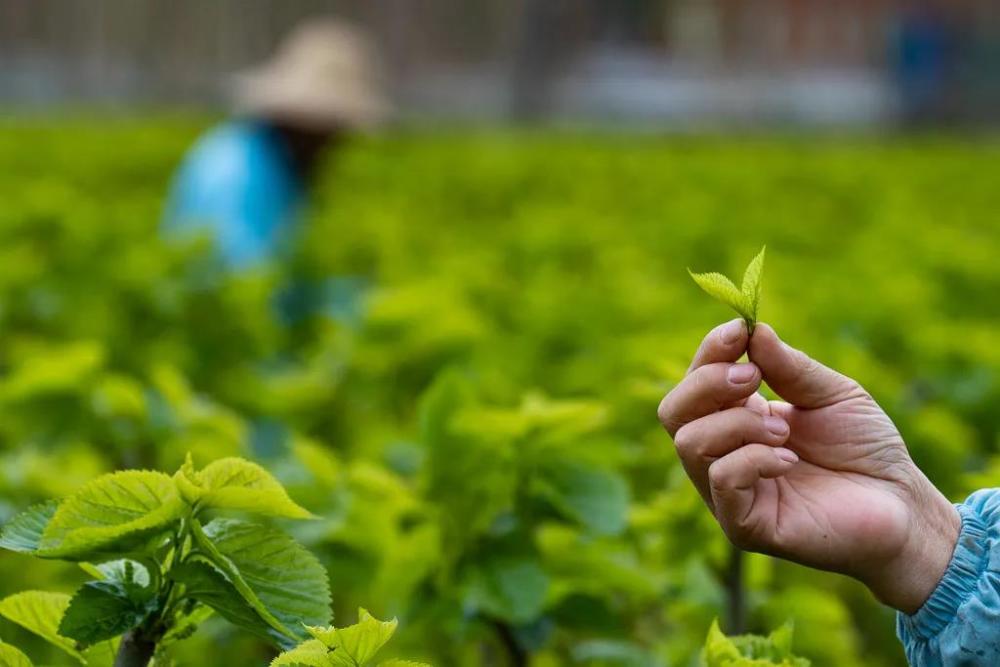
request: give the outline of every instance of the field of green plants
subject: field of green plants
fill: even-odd
[[[917,461],[951,499],[1000,480],[1000,222],[1000,143],[979,139],[702,138],[489,132],[398,134],[358,141],[329,165],[294,257],[280,266],[233,277],[216,265],[205,242],[167,246],[156,233],[172,169],[205,123],[185,118],[150,121],[7,122],[0,135],[0,523],[38,501],[69,496],[100,474],[129,467],[174,472],[190,453],[198,470],[225,456],[252,460],[274,475],[314,520],[263,519],[310,549],[327,570],[336,626],[356,623],[359,606],[400,625],[383,654],[447,666],[694,666],[715,619],[728,617],[730,547],[686,477],[654,413],[661,396],[680,378],[698,341],[729,312],[702,295],[685,270],[723,270],[736,276],[764,243],[769,251],[759,316],[791,343],[863,382],[897,422]],[[892,615],[855,582],[755,555],[747,557],[742,581],[748,629],[787,642],[786,620],[794,623],[793,650],[819,667],[904,665]],[[206,655],[225,656],[225,664],[266,665],[277,651],[215,614],[158,658],[165,664],[202,665]],[[0,597],[30,589],[72,593],[91,576],[75,564],[0,551]],[[14,623],[0,619],[0,640],[20,647],[38,665],[80,664]]]

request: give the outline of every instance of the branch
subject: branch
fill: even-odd
[[[156,650],[156,643],[134,630],[123,635],[113,667],[147,667]]]

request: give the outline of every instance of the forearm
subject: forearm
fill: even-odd
[[[1000,538],[1000,489],[988,489],[977,492],[958,508],[961,522],[960,533],[950,560],[940,580],[918,610],[912,614],[899,613],[897,631],[912,667],[951,667],[1000,664]]]
[[[911,524],[908,538],[899,552],[886,562],[872,564],[858,576],[883,603],[907,614],[912,614],[919,610],[938,585],[952,559],[961,528],[961,519],[955,506],[914,466],[906,489],[907,501],[912,509]]]

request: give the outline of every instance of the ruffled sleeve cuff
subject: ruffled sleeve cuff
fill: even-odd
[[[941,580],[924,605],[914,615],[898,614],[898,630],[901,637],[907,637],[911,640],[927,640],[939,634],[954,619],[959,608],[976,590],[978,581],[989,561],[989,555],[986,526],[975,510],[965,505],[956,505],[961,518],[961,531],[951,560]]]

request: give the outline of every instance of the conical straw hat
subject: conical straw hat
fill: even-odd
[[[343,126],[359,128],[369,127],[383,121],[389,113],[389,105],[381,90],[376,55],[373,47],[365,32],[336,18],[311,21],[297,28],[282,44],[273,58],[260,66],[236,76],[234,82],[235,105],[239,113],[320,128]]]

